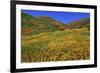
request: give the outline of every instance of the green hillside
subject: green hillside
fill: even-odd
[[[67,27],[62,23],[61,22],[54,19],[50,17],[46,16],[39,16],[41,17],[37,17],[42,20],[48,24],[53,26],[54,27],[58,30],[61,30]]]
[[[67,28],[73,29],[76,28],[88,28],[89,30],[90,24],[90,19],[88,18],[83,18],[79,20],[77,20],[75,21],[68,24],[67,23]]]
[[[44,32],[49,32],[57,30],[62,30],[60,31],[67,29],[81,28],[85,27],[83,28],[88,28],[89,30],[89,26],[90,22],[89,18],[86,18],[75,21],[68,24],[64,24],[59,21],[56,20],[50,17],[46,16],[34,17],[24,13],[22,13],[21,16],[22,20],[21,18],[22,30],[22,34],[26,35],[27,34],[36,34]]]
[[[49,17],[44,16],[42,17],[33,17],[27,14],[22,13],[21,15],[22,19],[21,18],[22,30],[22,34],[35,34],[43,32],[49,32],[57,30],[60,30],[66,26],[64,24]]]

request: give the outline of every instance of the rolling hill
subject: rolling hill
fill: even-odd
[[[23,36],[25,34],[36,34],[44,32],[50,32],[58,30],[64,31],[63,30],[67,29],[82,28],[84,27],[89,28],[90,21],[89,18],[85,18],[72,22],[68,24],[64,24],[59,21],[57,21],[57,20],[47,16],[44,16],[34,17],[30,15],[23,13],[21,13],[21,24],[22,28],[21,26]]]
[[[22,30],[23,34],[27,34],[27,33],[30,34],[34,34],[42,32],[47,32],[52,31],[59,30],[66,27],[65,26],[64,24],[49,17],[44,16],[42,17],[33,17],[27,14],[23,13],[21,14],[22,20],[21,18]],[[25,32],[26,33],[24,33],[24,32]]]
[[[88,18],[82,18],[82,19],[74,21],[65,25],[67,25],[67,28],[73,29],[74,28],[89,28],[90,26],[90,19]]]

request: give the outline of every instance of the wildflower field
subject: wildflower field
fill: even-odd
[[[21,38],[21,62],[25,63],[34,62],[42,62],[57,61],[62,61],[77,60],[86,60],[90,59],[90,39],[89,35],[90,36],[88,28],[79,28],[77,29],[68,29],[61,31],[59,30],[51,32],[45,32],[37,34],[31,35],[22,35]]]

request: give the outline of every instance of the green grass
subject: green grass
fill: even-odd
[[[21,62],[25,63],[34,62],[41,62],[56,61],[61,61],[76,60],[85,60],[90,59],[90,45],[89,40],[90,42],[89,33],[89,32],[87,28],[82,28],[80,29],[74,29],[70,30],[72,29],[67,30],[67,29],[63,31],[62,31],[46,32],[34,35],[22,35],[22,39],[21,42],[22,40],[21,49],[22,47],[21,52]]]

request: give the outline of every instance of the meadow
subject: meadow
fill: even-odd
[[[55,31],[51,32],[45,32],[37,34],[31,35],[22,35],[21,38],[21,61],[22,63],[37,62],[42,62],[57,61],[63,61],[78,60],[86,60],[90,59],[90,39],[89,35],[90,36],[88,28],[80,28],[76,29],[67,29],[62,31],[60,30]]]

